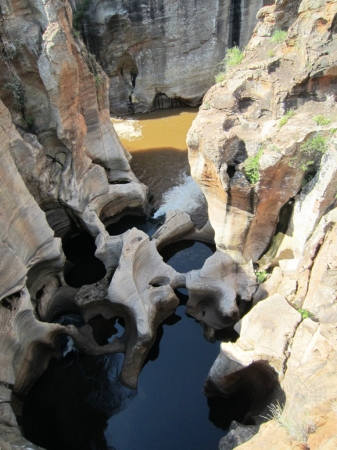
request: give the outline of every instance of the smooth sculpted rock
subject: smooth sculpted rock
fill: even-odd
[[[264,4],[263,0],[256,0],[248,2],[238,2],[235,6],[228,0],[210,0],[206,3],[202,0],[185,0],[140,1],[132,2],[91,0],[78,24],[91,52],[95,54],[110,80],[110,109],[115,114],[122,114],[144,112],[155,109],[166,108],[183,105],[197,105],[213,80],[217,64],[225,57],[226,48],[235,45],[245,46],[248,41],[256,22],[256,13]]]
[[[73,338],[77,346],[84,351],[95,355],[116,352],[125,352],[125,357],[120,376],[123,383],[129,387],[133,388],[137,387],[137,380],[148,352],[152,346],[156,336],[156,330],[160,323],[174,312],[180,302],[173,291],[178,287],[185,286],[185,276],[180,274],[163,262],[162,258],[157,252],[155,242],[149,240],[148,235],[134,228],[123,235],[123,244],[118,266],[110,282],[106,279],[93,286],[81,287],[74,300],[76,305],[86,322],[100,314],[106,319],[110,319],[114,317],[123,317],[125,324],[125,333],[120,337],[115,337],[108,345],[100,346],[94,341],[91,325],[86,325],[80,328],[69,326],[69,333]]]
[[[164,224],[153,234],[152,238],[156,243],[157,248],[160,249],[174,242],[181,240],[193,240],[214,244],[214,232],[209,222],[201,229],[197,229],[188,213],[177,210],[170,210],[166,212]]]
[[[211,338],[214,334],[215,330],[233,326],[239,319],[241,314],[245,308],[245,303],[249,301],[256,289],[255,275],[251,264],[246,264],[242,259],[236,260],[237,253],[224,253],[218,250],[215,254],[208,258],[201,269],[192,271],[187,274],[186,285],[189,291],[189,298],[186,312],[202,323],[207,336]]]

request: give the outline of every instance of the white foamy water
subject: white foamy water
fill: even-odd
[[[186,212],[190,215],[206,203],[204,195],[199,187],[192,177],[184,173],[181,178],[181,183],[165,192],[163,196],[163,203],[154,215],[154,219],[164,215],[170,210],[180,210]]]
[[[78,350],[73,340],[69,335],[67,338],[67,343],[66,347],[63,351],[63,357],[64,357],[69,353],[73,351],[77,352]]]

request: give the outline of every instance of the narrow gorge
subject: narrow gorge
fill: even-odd
[[[337,161],[337,0],[213,0],[206,2],[199,0],[0,0],[0,156],[0,253],[0,449],[130,450],[166,448],[273,449],[334,450],[337,446],[337,309],[336,305]],[[168,142],[154,121],[161,143],[130,150],[117,124],[124,124],[135,137],[150,111],[163,110],[179,119],[182,107],[199,107],[193,123],[186,128],[187,148]],[[167,134],[179,135],[176,124]],[[174,400],[171,409],[162,393]]]

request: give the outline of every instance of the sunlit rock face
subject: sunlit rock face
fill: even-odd
[[[224,58],[227,47],[235,45],[246,46],[256,23],[256,13],[265,3],[261,0],[248,1],[212,0],[205,2],[201,0],[165,0],[155,1],[151,0],[126,2],[105,0],[101,1],[95,0],[90,2],[82,20],[84,39],[91,51],[97,58],[110,79],[110,108],[113,114],[124,114],[130,112],[143,112],[153,109],[166,108],[183,104],[194,106],[200,103],[202,97],[213,81],[215,66]],[[78,8],[81,2],[76,2]]]
[[[283,428],[273,421],[263,426],[253,440],[238,447],[243,449],[268,448],[332,448],[336,443],[334,429],[337,418],[335,404],[336,388],[332,380],[335,361],[336,324],[335,293],[337,288],[335,260],[337,174],[335,161],[336,153],[336,30],[337,2],[290,1],[285,0],[261,9],[258,14],[259,22],[245,51],[243,61],[225,74],[222,81],[207,92],[201,109],[188,134],[189,156],[192,173],[207,198],[210,223],[214,227],[217,249],[228,259],[239,261],[242,268],[256,263],[255,269],[267,270],[267,280],[258,284],[256,294],[252,294],[253,308],[235,327],[241,337],[233,344],[222,344],[220,354],[209,374],[206,390],[227,395],[240,388],[250,393],[252,402],[251,416],[258,422],[272,414],[267,405],[280,403],[279,420]],[[230,286],[247,284],[231,263],[226,269],[213,270],[218,281]],[[186,281],[197,286],[204,282],[204,268]],[[204,283],[204,297],[199,300],[199,311],[211,296],[211,287]],[[273,33],[283,29],[278,41]],[[249,279],[253,274],[246,270],[246,275]]]

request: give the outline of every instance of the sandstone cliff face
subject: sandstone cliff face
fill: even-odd
[[[256,12],[266,3],[261,0],[248,1],[212,0],[205,2],[201,0],[176,1],[166,0],[155,1],[151,0],[126,2],[105,0],[106,1],[91,0],[82,19],[84,39],[91,51],[97,58],[110,79],[110,109],[113,114],[124,114],[130,112],[140,112],[183,104],[196,106],[213,80],[212,70],[223,59],[227,46],[237,45],[244,46],[248,41],[256,22]],[[76,1],[77,9],[83,5],[84,1]]]
[[[246,277],[237,274],[237,261],[242,269],[254,263],[256,270],[267,269],[271,275],[251,296],[257,306],[235,326],[241,337],[233,344],[222,344],[220,354],[210,372],[206,388],[211,391],[215,389],[227,395],[241,387],[250,391],[252,400],[251,414],[271,415],[266,403],[277,405],[277,399],[282,406],[274,416],[275,420],[262,426],[255,438],[237,448],[299,448],[335,448],[336,399],[337,393],[334,377],[336,366],[335,343],[336,337],[336,271],[334,259],[337,178],[336,173],[336,123],[337,112],[335,91],[337,55],[336,35],[337,1],[311,1],[293,2],[282,0],[261,9],[258,15],[259,22],[247,47],[241,64],[226,73],[222,82],[210,89],[188,135],[189,155],[192,173],[206,195],[218,250],[227,261],[221,271],[213,269],[214,280],[232,278],[232,285],[246,288],[250,273],[245,269]],[[277,43],[275,30],[283,30]],[[302,319],[297,308],[303,308],[302,315],[309,318]],[[225,302],[222,294],[218,294],[218,301]]]

